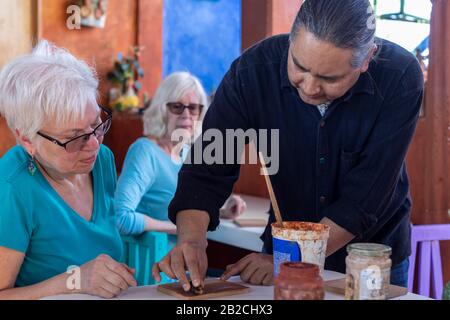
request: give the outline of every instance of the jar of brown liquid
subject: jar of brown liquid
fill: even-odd
[[[348,255],[346,258],[346,283],[345,298],[348,300],[382,300],[387,299],[389,291],[391,261],[390,256],[392,251],[390,247],[385,245],[372,243],[355,243],[347,246]]]
[[[324,295],[323,280],[320,275],[320,271],[319,266],[310,263],[296,262],[285,262],[280,265],[280,271],[274,282],[274,300],[324,300]]]

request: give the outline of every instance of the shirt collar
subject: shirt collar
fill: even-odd
[[[374,95],[375,91],[375,88],[374,81],[369,71],[365,71],[367,72],[361,74],[358,80],[353,87],[348,90],[346,94],[343,97],[344,101],[346,101],[350,99],[353,95],[361,93],[365,93],[367,94]]]

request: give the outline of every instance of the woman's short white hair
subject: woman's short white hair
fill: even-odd
[[[188,91],[193,91],[197,97],[199,101],[204,107],[199,117],[198,121],[202,121],[203,118],[207,110],[208,102],[205,91],[198,78],[187,72],[175,72],[165,78],[158,88],[154,96],[148,109],[144,112],[143,119],[144,135],[160,138],[167,134],[167,109],[166,104],[169,102],[178,102]],[[201,125],[198,123],[194,137],[198,134],[201,129]]]
[[[60,48],[42,39],[30,54],[17,58],[3,67],[0,73],[0,112],[6,120],[9,127],[13,132],[17,129],[23,136],[33,139],[38,131],[48,122],[62,125],[76,121],[83,117],[87,105],[97,105],[98,87],[98,81],[95,70],[82,61],[76,58],[66,50]]]

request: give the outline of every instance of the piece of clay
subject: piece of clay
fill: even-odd
[[[204,289],[202,285],[195,287],[192,282],[191,280],[190,284],[191,288],[191,291],[193,294],[200,295],[204,293]]]

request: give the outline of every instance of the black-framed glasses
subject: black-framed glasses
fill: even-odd
[[[38,135],[50,141],[55,144],[64,148],[67,152],[71,153],[79,151],[83,148],[90,139],[91,135],[95,135],[98,140],[102,138],[107,132],[110,129],[112,120],[112,112],[109,110],[100,106],[101,112],[100,116],[102,121],[92,132],[88,133],[75,137],[64,143],[63,143],[56,139],[40,132],[37,132]]]
[[[176,115],[181,115],[187,107],[187,110],[188,108],[190,114],[194,116],[199,115],[202,111],[204,107],[202,104],[200,104],[192,103],[188,105],[184,105],[183,103],[179,102],[170,102],[166,104],[170,112]]]

